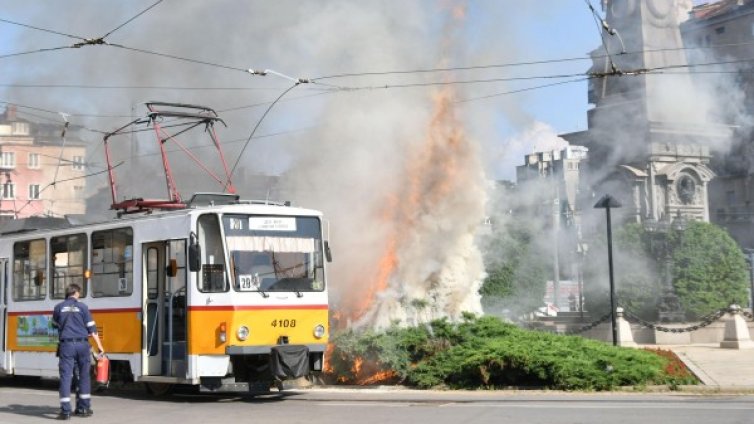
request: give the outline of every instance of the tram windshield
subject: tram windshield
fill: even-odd
[[[223,223],[230,262],[231,279],[236,291],[265,292],[310,292],[323,291],[325,287],[320,222],[317,217],[256,216],[250,215],[223,215]]]

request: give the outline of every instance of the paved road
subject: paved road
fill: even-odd
[[[401,390],[392,388],[372,389],[317,388],[252,398],[239,396],[195,395],[175,395],[159,399],[150,398],[139,390],[121,390],[93,396],[95,416],[85,420],[92,423],[140,423],[161,422],[175,424],[195,424],[257,422],[322,424],[348,423],[353,424],[409,423],[413,424],[506,423],[582,423],[586,424],[659,423],[667,424],[722,423],[750,423],[754,414],[754,395],[740,395],[664,393],[591,393],[532,392],[526,391],[449,392]],[[18,383],[0,378],[0,423],[32,423],[47,422],[55,417],[57,410],[57,395],[54,381]]]

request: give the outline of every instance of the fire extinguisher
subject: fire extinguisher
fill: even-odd
[[[106,355],[102,355],[97,359],[96,376],[96,382],[101,386],[107,387],[109,385],[110,375],[110,362]]]

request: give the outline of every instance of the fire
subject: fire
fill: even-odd
[[[359,303],[350,312],[350,321],[358,322],[379,302],[378,295],[400,281],[391,281],[397,274],[415,271],[402,269],[401,253],[410,250],[420,252],[432,246],[421,246],[423,234],[421,234],[426,216],[445,210],[454,200],[454,194],[459,191],[466,182],[462,175],[464,166],[468,166],[468,145],[453,112],[452,104],[453,94],[449,89],[434,96],[434,112],[428,127],[427,136],[409,155],[405,172],[406,184],[401,192],[390,196],[380,216],[383,222],[389,223],[392,229],[386,238],[382,256],[378,259],[373,279],[364,286],[364,291],[359,293]],[[412,281],[425,286],[432,285],[429,281]],[[430,228],[425,231],[442,231],[442,228]]]
[[[385,370],[371,375],[366,378],[357,380],[357,384],[362,385],[371,385],[388,383],[392,382],[396,379],[397,375],[394,370]]]
[[[380,209],[373,214],[381,224],[381,255],[373,259],[373,266],[362,271],[365,280],[353,281],[353,295],[338,306],[338,313],[333,315],[333,328],[360,327],[383,327],[395,322],[419,322],[444,317],[459,317],[463,311],[477,312],[482,309],[477,294],[483,269],[481,254],[473,243],[473,233],[484,217],[484,177],[475,146],[466,136],[453,107],[456,96],[453,87],[449,85],[432,95],[432,111],[428,119],[425,136],[405,143],[402,183],[385,195]],[[338,375],[339,381],[360,384],[375,384],[397,380],[396,373],[367,358],[339,358],[335,368],[340,368],[343,362],[350,363],[352,369],[338,372],[351,374],[353,380]],[[451,32],[456,23],[465,17],[465,7],[447,8],[452,22],[448,26],[449,40],[453,39]],[[335,350],[328,345],[326,360],[329,373],[334,372],[331,362]]]

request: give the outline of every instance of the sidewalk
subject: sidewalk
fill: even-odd
[[[701,381],[704,385],[721,389],[746,390],[754,390],[754,349],[721,349],[718,344],[695,344],[688,345],[660,346],[663,348],[672,350]]]

